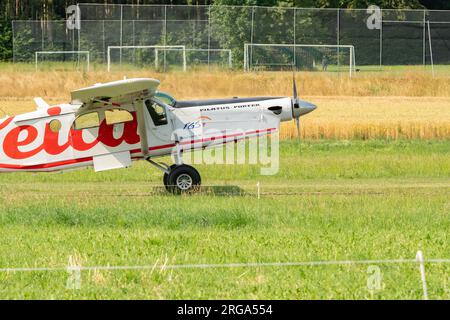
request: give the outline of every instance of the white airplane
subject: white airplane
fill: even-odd
[[[294,97],[263,97],[178,101],[166,93],[157,91],[160,81],[148,78],[139,78],[99,84],[71,92],[72,102],[49,107],[42,98],[35,98],[37,111],[0,119],[0,172],[25,171],[58,171],[91,166],[97,171],[129,167],[133,160],[146,160],[164,173],[164,184],[167,190],[176,193],[192,191],[201,184],[201,177],[196,169],[183,163],[182,158],[183,151],[202,149],[247,138],[273,133],[279,130],[280,121],[296,120],[299,130],[299,117],[313,111],[317,106],[298,98],[294,79]],[[175,164],[170,166],[153,161],[155,158],[172,154]]]

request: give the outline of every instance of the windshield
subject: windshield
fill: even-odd
[[[157,91],[154,96],[159,100],[167,104],[168,105],[173,107],[175,105],[176,101],[173,97],[166,93]]]

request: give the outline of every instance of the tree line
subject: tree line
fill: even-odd
[[[332,8],[367,8],[369,5],[374,4],[387,9],[423,9],[446,10],[450,9],[450,1],[446,0],[214,0],[130,0],[126,1],[120,0],[83,0],[82,3],[129,4],[157,4],[180,5],[207,5],[211,4],[265,6],[274,6]],[[65,17],[65,8],[70,5],[75,4],[80,1],[72,0],[0,0],[0,17],[2,20],[23,19],[39,20],[42,19],[60,19]]]

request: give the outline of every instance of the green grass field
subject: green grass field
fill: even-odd
[[[385,259],[414,259],[417,250],[423,250],[426,258],[450,258],[450,141],[355,141],[282,141],[280,172],[274,176],[260,176],[258,166],[244,165],[198,165],[206,189],[203,194],[187,196],[171,196],[161,190],[161,173],[141,161],[128,169],[97,173],[86,170],[55,174],[0,174],[0,268],[33,267],[66,267],[70,256],[75,256],[82,266],[103,266],[158,265],[336,260]],[[16,272],[0,272],[0,298],[82,298],[129,299],[134,298],[157,299],[201,298],[286,299],[422,299],[422,290],[418,265],[412,264],[375,264],[380,268],[382,279],[380,289],[370,291],[367,286],[369,265],[197,269],[86,271],[81,272],[81,288],[77,290],[66,289],[68,271]],[[450,264],[428,264],[426,269],[430,299],[450,299]],[[261,187],[261,199],[256,196],[256,184],[259,180]]]

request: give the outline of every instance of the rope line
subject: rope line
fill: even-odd
[[[74,266],[60,267],[12,268],[0,268],[0,272],[36,272],[59,271],[83,271],[106,270],[134,270],[157,269],[163,270],[180,269],[198,269],[221,268],[233,268],[256,267],[284,267],[307,266],[347,265],[374,264],[399,264],[412,263],[416,264],[419,262],[415,259],[394,259],[390,260],[351,260],[329,261],[315,261],[291,262],[241,263],[215,264],[201,264],[157,265],[158,264],[150,265],[122,266]],[[426,259],[423,263],[450,263],[450,259]]]

